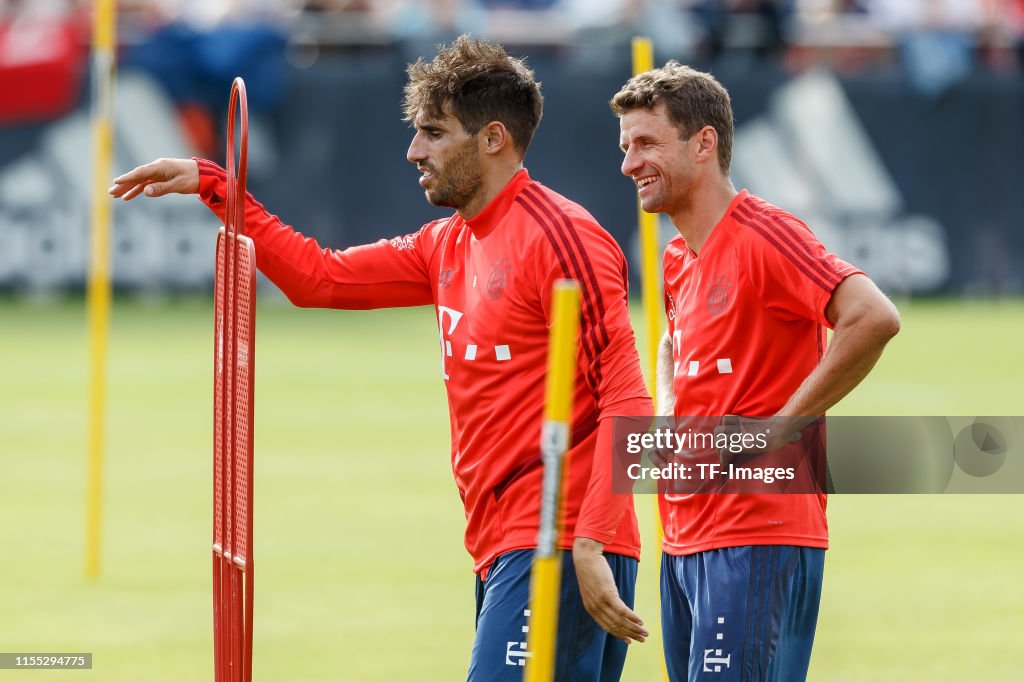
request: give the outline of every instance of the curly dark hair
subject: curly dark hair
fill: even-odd
[[[688,139],[699,130],[706,126],[712,126],[718,134],[718,145],[717,152],[720,170],[727,175],[731,164],[733,137],[733,115],[730,96],[725,88],[710,74],[685,66],[674,60],[669,60],[664,66],[637,75],[630,79],[610,101],[611,110],[619,116],[636,109],[652,109],[664,102],[670,120],[679,130],[681,139]]]
[[[432,118],[443,118],[446,106],[468,133],[474,135],[490,121],[500,121],[510,132],[515,149],[524,156],[540,121],[543,110],[543,98],[532,70],[527,67],[524,60],[510,57],[500,44],[474,39],[463,33],[450,46],[440,45],[438,53],[430,63],[421,58],[407,68],[409,79],[404,91],[404,120],[412,122],[420,111]]]

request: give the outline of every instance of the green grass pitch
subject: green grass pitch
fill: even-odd
[[[461,542],[463,514],[449,468],[447,419],[434,317],[428,309],[358,313],[303,310],[270,303],[260,307],[257,350],[255,679],[262,680],[464,680],[473,631],[473,575]],[[114,311],[110,351],[102,578],[93,585],[83,578],[87,338],[84,309],[78,304],[39,305],[0,303],[0,651],[94,652],[93,671],[0,671],[0,680],[100,680],[110,682],[212,679],[212,625],[210,583],[212,310],[189,302],[119,304]],[[1024,558],[1024,498],[1017,496],[833,496],[829,505],[832,539],[811,673],[811,680],[1017,680],[1023,665],[1024,591],[1019,584]],[[914,303],[901,305],[905,325],[876,370],[833,414],[1024,415],[1023,303]],[[657,568],[651,542],[653,501],[637,498],[647,539],[636,610],[657,630]],[[659,680],[659,644],[655,638],[631,649],[624,680]]]

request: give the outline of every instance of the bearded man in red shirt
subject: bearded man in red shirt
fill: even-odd
[[[477,629],[468,680],[521,680],[532,552],[537,543],[542,475],[539,441],[543,410],[552,283],[566,277],[580,283],[582,303],[579,357],[561,548],[573,551],[564,557],[556,674],[558,680],[616,681],[620,677],[628,641],[643,641],[648,633],[632,608],[640,541],[631,496],[611,494],[612,417],[651,414],[652,404],[644,387],[627,308],[626,262],[620,248],[585,209],[531,179],[522,162],[543,113],[539,85],[523,61],[510,58],[500,45],[461,37],[430,61],[410,65],[404,113],[416,130],[406,157],[422,173],[419,181],[430,204],[455,208],[455,213],[404,236],[343,250],[326,249],[285,225],[250,195],[245,205],[246,232],[255,242],[258,268],[298,306],[350,309],[433,305],[440,333],[441,369],[450,407],[452,468],[467,518],[465,541],[476,571]],[[110,195],[125,198],[193,192],[224,221],[225,170],[211,161],[160,159],[116,178]]]

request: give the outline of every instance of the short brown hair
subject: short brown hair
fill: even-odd
[[[443,118],[446,105],[468,133],[474,135],[490,121],[500,121],[509,130],[515,149],[524,155],[540,122],[543,109],[543,98],[532,70],[527,67],[524,60],[510,57],[500,44],[474,39],[465,34],[460,36],[449,46],[441,45],[436,57],[428,63],[422,58],[407,68],[409,79],[404,91],[404,119],[412,123],[420,110],[432,118]]]
[[[682,65],[673,59],[662,67],[645,72],[630,79],[610,101],[611,110],[619,116],[636,109],[652,109],[664,102],[670,120],[679,130],[682,139],[687,139],[705,126],[712,126],[718,134],[718,162],[723,174],[728,175],[731,162],[733,134],[733,116],[730,97],[726,89],[710,74]]]

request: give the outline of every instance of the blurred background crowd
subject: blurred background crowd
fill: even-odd
[[[749,49],[761,52],[813,48],[827,52],[839,49],[898,47],[909,36],[922,33],[956,36],[970,44],[984,61],[1004,69],[1015,66],[1008,53],[1020,50],[1024,36],[1024,2],[1020,0],[118,0],[130,42],[141,42],[169,25],[180,24],[208,32],[226,24],[267,24],[294,38],[307,32],[327,49],[349,49],[410,39],[439,38],[463,31],[485,34],[511,43],[569,45],[581,41],[617,41],[636,33],[675,34],[672,46],[685,45],[694,53],[714,53],[730,49]],[[92,3],[87,0],[0,0],[0,19],[6,27],[18,24],[76,22]]]
[[[623,44],[636,34],[650,35],[660,51],[686,61],[777,57],[792,70],[825,63],[843,73],[855,73],[881,66],[904,68],[914,87],[937,94],[978,68],[1019,74],[1024,63],[1024,0],[118,0],[120,40],[123,61],[152,71],[178,102],[204,102],[203,75],[223,70],[238,72],[238,63],[252,62],[281,49],[292,67],[309,67],[325,52],[359,52],[405,48],[414,55],[463,31],[492,38],[513,46],[599,60],[601,48]],[[0,0],[0,73],[28,66],[47,69],[49,98],[39,104],[42,111],[71,97],[68,89],[84,69],[89,33],[90,0]],[[33,110],[30,102],[0,104],[0,115],[9,120]],[[273,100],[274,87],[257,89],[257,108]]]
[[[693,50],[713,52],[724,49],[784,50],[795,47],[893,47],[911,33],[956,33],[987,54],[1019,46],[1024,35],[1024,3],[1019,0],[119,0],[118,6],[135,39],[144,40],[146,34],[178,22],[202,31],[228,23],[271,23],[292,36],[300,30],[313,30],[327,47],[343,49],[433,34],[442,37],[461,30],[483,33],[511,42],[564,44],[597,39],[612,40],[635,33],[686,26],[686,34],[677,38],[689,42]],[[90,0],[1,0],[0,16],[5,24],[72,20],[90,7]]]

